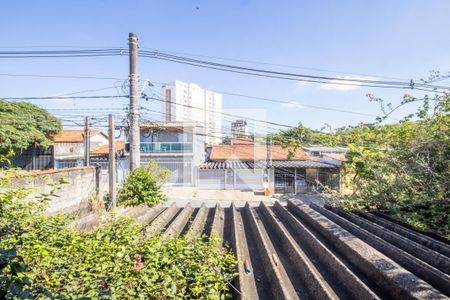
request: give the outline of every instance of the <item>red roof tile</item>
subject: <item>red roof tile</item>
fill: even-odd
[[[51,139],[56,143],[80,143],[84,141],[84,130],[63,130],[55,134],[50,135],[50,139]],[[93,135],[102,134],[104,135],[101,131],[97,130],[90,130],[90,134]]]
[[[212,146],[210,158],[212,160],[227,160],[231,159],[242,160],[263,160],[267,159],[268,155],[268,150],[266,146],[252,145],[221,145],[219,146]],[[304,151],[300,148],[294,149],[284,148],[278,145],[274,145],[272,148],[272,160],[284,160],[288,159],[289,150],[293,151],[295,155],[290,159],[297,160],[310,160]]]
[[[105,144],[105,145],[100,146],[91,151],[91,154],[98,154],[96,155],[108,154],[109,152],[109,144]],[[115,141],[115,149],[117,151],[115,152],[124,150],[124,148],[125,142],[122,140],[118,141]]]
[[[230,144],[233,145],[253,145],[254,143],[253,139],[251,138],[233,138],[230,140]]]

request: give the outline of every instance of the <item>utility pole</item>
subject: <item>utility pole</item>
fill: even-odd
[[[108,122],[109,150],[109,199],[113,209],[116,205],[116,159],[115,140],[115,135],[114,116],[111,114],[109,114]]]
[[[129,125],[130,158],[130,171],[132,171],[139,167],[140,167],[140,137],[139,114],[139,89],[138,84],[139,80],[138,71],[138,39],[136,33],[129,33],[129,60],[130,70],[129,74],[130,88],[130,102]]]
[[[269,139],[269,167],[272,167],[272,136],[270,136]]]
[[[271,179],[272,181],[272,179],[270,175],[272,167],[272,138],[270,135],[269,140],[268,142],[266,137],[266,144],[267,156],[266,167],[267,183],[267,187],[265,190],[265,194],[267,197],[270,193]]]
[[[85,142],[84,164],[85,166],[89,166],[90,164],[90,118],[91,117],[87,116],[85,118],[85,131],[84,138]]]

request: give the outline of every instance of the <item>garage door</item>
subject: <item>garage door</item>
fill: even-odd
[[[201,170],[203,169],[199,170],[199,179],[198,184],[199,188],[210,189],[224,189],[225,187],[225,177],[224,170]]]
[[[247,190],[263,190],[263,186],[264,170],[260,170],[260,169],[255,170],[239,169],[241,170],[236,170],[236,183],[234,188],[236,189]]]

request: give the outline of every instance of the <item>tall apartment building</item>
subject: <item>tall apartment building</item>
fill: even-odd
[[[163,115],[162,120],[168,122],[196,122],[205,128],[206,138],[206,144],[211,145],[218,145],[222,140],[222,120],[221,116],[222,106],[222,95],[214,92],[205,90],[193,83],[187,83],[177,80],[172,83],[168,83],[162,86],[162,90],[163,100],[161,110]]]

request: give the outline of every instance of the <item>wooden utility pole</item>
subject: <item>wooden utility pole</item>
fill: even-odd
[[[84,161],[84,165],[87,166],[91,165],[90,164],[90,117],[86,116],[85,119],[85,136],[84,134],[85,145]]]
[[[109,199],[113,209],[116,205],[116,160],[115,137],[115,133],[114,116],[111,114],[109,114],[108,122],[109,150]]]
[[[132,171],[139,167],[140,167],[140,137],[139,114],[139,89],[138,84],[139,80],[138,71],[138,39],[136,33],[129,33],[129,58],[130,72],[129,76],[130,86],[130,102],[129,125],[130,158],[130,171]]]

